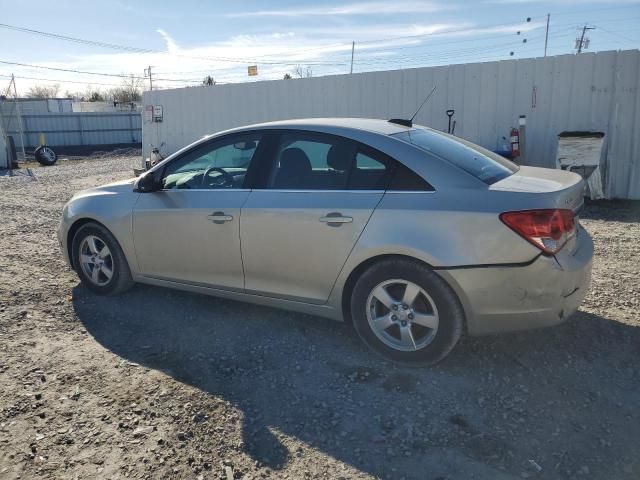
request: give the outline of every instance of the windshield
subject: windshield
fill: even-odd
[[[512,162],[486,149],[458,137],[422,128],[417,128],[392,135],[394,137],[414,145],[451,163],[467,172],[487,184],[492,184],[515,173],[519,167]]]

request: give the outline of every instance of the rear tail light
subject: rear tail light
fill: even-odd
[[[576,232],[576,224],[573,210],[563,209],[542,209],[540,210],[531,210],[508,212],[502,213],[500,216],[501,221],[518,234],[547,254],[556,254]]]

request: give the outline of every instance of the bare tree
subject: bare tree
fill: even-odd
[[[121,103],[128,103],[137,102],[141,100],[142,83],[141,79],[137,78],[132,75],[130,78],[123,79],[122,86],[111,89],[106,96],[114,102]]]
[[[49,98],[56,98],[60,89],[60,84],[46,85],[37,85],[30,87],[25,97],[32,98],[38,98],[42,99]]]
[[[75,92],[75,93],[67,89],[64,93],[64,98],[68,98],[74,100],[74,101],[79,99],[81,96],[82,95],[78,92]]]
[[[292,77],[289,73],[285,73],[284,77],[283,78],[284,80],[288,80],[292,79]]]
[[[294,70],[293,73],[299,78],[308,78],[312,77],[312,70],[310,66],[305,67],[304,69],[301,65],[297,65]]]
[[[211,86],[216,85],[216,81],[215,80],[211,75],[207,75],[204,79],[202,83],[203,85],[207,86]]]

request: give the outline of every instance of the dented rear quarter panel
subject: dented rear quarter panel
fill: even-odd
[[[476,335],[537,328],[554,325],[562,322],[577,310],[589,288],[593,253],[593,241],[586,231],[580,229],[577,235],[575,252],[571,253],[566,247],[553,257],[540,254],[530,265],[481,268],[453,269],[445,271],[454,283],[450,283],[459,296],[464,299],[468,333]]]

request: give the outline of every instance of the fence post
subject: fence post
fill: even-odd
[[[135,134],[133,122],[133,114],[129,113],[128,112],[129,123],[131,138],[131,143],[135,143]]]
[[[83,131],[83,127],[81,114],[79,114],[75,117],[78,119],[78,126],[80,138],[80,143],[81,145],[85,145]]]
[[[21,144],[23,155],[23,161],[26,161],[26,156],[25,147],[31,145],[29,133],[29,126],[27,120],[27,116],[21,115],[17,118],[20,127],[19,130],[21,138]],[[25,143],[25,136],[26,138],[26,146]]]

